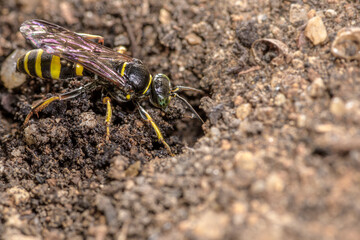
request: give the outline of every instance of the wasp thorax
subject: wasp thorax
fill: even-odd
[[[136,93],[142,93],[147,86],[149,81],[150,74],[149,72],[143,64],[135,62],[128,62],[130,63],[126,63],[123,65],[125,78],[126,77],[129,81],[129,83],[133,88]]]
[[[150,99],[152,104],[157,107],[164,109],[167,107],[170,101],[171,87],[170,79],[164,74],[159,73],[155,76],[152,82],[151,89],[151,97]]]

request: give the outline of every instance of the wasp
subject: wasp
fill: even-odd
[[[165,111],[172,98],[178,98],[190,109],[197,118],[203,122],[202,118],[186,100],[178,95],[178,91],[187,90],[203,92],[199,89],[183,86],[172,87],[169,77],[159,72],[153,77],[141,60],[134,58],[104,46],[103,36],[76,33],[58,25],[42,20],[28,20],[21,24],[20,31],[24,37],[35,49],[29,51],[17,60],[17,70],[30,76],[45,79],[65,79],[85,76],[90,77],[91,81],[76,89],[47,98],[32,106],[31,110],[25,119],[24,126],[28,123],[33,114],[37,114],[54,101],[62,101],[74,98],[86,91],[96,90],[100,86],[104,91],[106,96],[102,99],[106,107],[105,123],[106,127],[106,140],[109,141],[112,112],[111,100],[121,103],[132,101],[136,105],[141,117],[146,121],[150,123],[158,138],[172,157],[174,155],[165,140],[159,128],[150,115],[141,105],[141,101],[149,101],[152,105]]]

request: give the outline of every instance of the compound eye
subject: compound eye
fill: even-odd
[[[162,109],[163,107],[163,109],[167,107],[170,101],[170,99],[171,98],[167,97],[158,96],[158,104]]]
[[[169,78],[165,75],[163,74],[157,74],[154,78],[152,85],[152,88],[151,101],[155,106],[163,109],[167,107],[170,101],[170,99],[171,87]]]

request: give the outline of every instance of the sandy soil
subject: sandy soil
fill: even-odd
[[[10,91],[0,83],[0,234],[2,239],[238,239],[360,239],[360,209],[358,203],[360,196],[360,77],[359,60],[349,60],[335,57],[330,50],[337,33],[344,27],[360,26],[360,3],[356,1],[334,0],[308,1],[253,1],[157,0],[109,1],[82,0],[62,1],[28,0],[10,1],[0,0],[0,66],[15,49],[30,49],[18,30],[23,21],[34,18],[45,19],[75,31],[103,35],[107,47],[125,45],[132,56],[142,59],[153,73],[161,72],[169,75],[174,85],[184,85],[202,89],[205,94],[182,93],[206,121],[203,125],[178,101],[172,101],[169,111],[165,113],[144,103],[160,127],[175,156],[171,158],[149,125],[143,121],[133,104],[115,104],[110,144],[105,142],[105,107],[101,101],[101,90],[85,93],[71,101],[53,103],[26,126],[22,124],[33,103],[41,98],[81,86],[87,79],[72,79],[64,81],[45,81],[28,77],[23,85]],[[326,38],[316,45],[305,36],[308,19],[315,16],[322,18],[326,31]],[[255,41],[263,38],[280,40],[275,45],[265,41],[259,43],[254,56],[250,49]]]

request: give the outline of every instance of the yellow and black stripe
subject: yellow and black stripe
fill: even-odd
[[[17,64],[17,69],[18,71],[29,75],[33,77],[38,77],[44,79],[64,79],[81,76],[90,75],[85,73],[82,65],[75,63],[70,62],[57,56],[49,54],[45,52],[41,49],[35,49],[28,52],[18,59]]]

